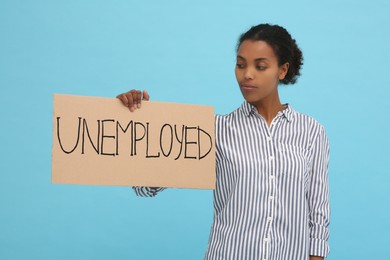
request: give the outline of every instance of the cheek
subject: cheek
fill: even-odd
[[[240,81],[241,78],[239,70],[236,68],[235,69],[235,76],[237,81]]]
[[[257,77],[257,85],[261,87],[262,91],[266,91],[266,92],[271,90],[278,86],[278,77],[273,73],[266,72],[261,75],[261,76]]]
[[[278,71],[274,70],[271,70],[267,72],[265,79],[268,82],[277,82],[279,80],[279,76]]]

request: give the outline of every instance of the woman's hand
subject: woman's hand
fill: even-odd
[[[132,90],[125,93],[120,94],[116,97],[127,107],[128,107],[131,112],[135,111],[137,109],[141,108],[141,100],[149,101],[150,96],[146,90],[142,91],[138,90]]]

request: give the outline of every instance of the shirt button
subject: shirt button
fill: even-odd
[[[270,178],[272,180],[276,177],[273,175],[271,175]]]
[[[270,156],[269,159],[272,160],[274,159],[274,156]]]
[[[267,219],[268,221],[272,221],[273,218],[272,217],[268,217]]]
[[[268,238],[264,238],[264,240],[265,242],[269,242],[270,239]]]
[[[274,196],[269,196],[269,199],[272,200],[274,199]]]
[[[267,139],[267,141],[270,141],[268,142],[272,141],[272,138],[268,136]]]

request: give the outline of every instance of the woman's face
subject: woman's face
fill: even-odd
[[[277,89],[279,80],[283,80],[287,72],[289,64],[287,62],[281,66],[278,65],[278,60],[272,48],[264,41],[244,40],[238,49],[237,60],[235,71],[236,78],[245,99],[254,106],[268,98],[273,98],[278,97],[278,91]]]

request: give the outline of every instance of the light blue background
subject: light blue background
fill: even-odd
[[[330,185],[331,193],[331,256],[327,259],[388,259],[390,223],[389,117],[390,57],[389,50],[390,2],[386,0],[306,1],[221,1],[192,0],[174,1],[112,1],[94,0],[28,1],[0,0],[0,132],[0,259],[201,259],[206,248],[213,212],[211,191],[170,189],[153,199],[137,198],[129,187],[106,187],[51,184],[52,94],[57,93],[112,97],[131,88],[148,89],[153,100],[213,105],[217,113],[228,113],[240,105],[242,98],[234,78],[236,37],[252,25],[264,22],[276,23],[285,26],[297,40],[304,53],[305,63],[297,85],[281,88],[282,99],[297,110],[313,116],[326,127],[331,143]]]

